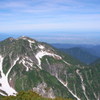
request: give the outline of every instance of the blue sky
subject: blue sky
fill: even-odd
[[[0,40],[4,39],[10,36],[11,37],[18,37],[24,35],[29,36],[38,40],[47,42],[52,43],[75,43],[94,44],[100,44],[100,0],[0,0]]]

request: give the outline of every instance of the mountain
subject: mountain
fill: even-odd
[[[99,77],[100,73],[99,68],[100,70],[100,66],[85,66],[78,61],[74,59],[70,56],[60,52],[51,46],[45,43],[37,41],[28,37],[22,37],[15,39],[13,38],[9,38],[5,40],[0,42],[0,92],[1,96],[14,95],[18,92],[24,90],[24,91],[31,90],[36,92],[44,97],[50,98],[61,97],[71,98],[74,100],[99,100],[100,92],[100,82]]]
[[[100,57],[100,45],[95,45],[97,46],[94,46],[89,49],[90,53],[98,57]]]
[[[73,47],[75,48],[63,49],[59,49],[62,51],[65,53],[66,53],[72,56],[82,62],[86,64],[90,64],[94,62],[94,61],[98,59],[98,57],[93,55],[86,50],[88,49],[83,48],[79,47],[81,48],[77,47]]]
[[[2,98],[2,100],[73,100],[71,99],[64,98],[58,97],[54,99],[46,98],[45,98],[41,96],[35,92],[31,91],[23,91],[19,92],[16,96],[6,96]],[[0,99],[0,100],[1,100],[1,99]]]
[[[95,46],[91,44],[71,44],[61,43],[63,44],[59,43],[51,43],[52,46],[56,48],[60,49],[64,48],[62,49],[67,49],[76,47],[83,48],[91,48]]]
[[[96,65],[99,66],[100,64],[100,58],[97,59],[97,60],[92,63],[91,64],[91,65],[96,66]]]
[[[88,53],[97,57],[100,57],[100,45],[98,44],[99,45],[89,44],[64,44],[56,43],[52,43],[51,45],[56,48],[59,49],[65,49],[78,48],[85,50],[85,52],[89,52]]]

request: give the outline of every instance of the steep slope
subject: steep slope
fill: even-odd
[[[18,93],[17,96],[6,96],[1,99],[0,100],[73,100],[71,99],[64,98],[58,97],[54,99],[46,98],[45,98],[41,96],[35,92],[31,91],[22,91]]]
[[[68,49],[59,49],[62,51],[65,53],[66,53],[72,56],[77,59],[86,64],[90,64],[96,60],[98,59],[98,57],[93,55],[87,51],[87,49],[76,47]]]
[[[16,91],[27,90],[33,89],[33,90],[38,92],[38,87],[42,87],[44,88],[40,88],[39,93],[40,91],[40,94],[47,97],[51,97],[53,98],[56,96],[67,96],[65,92],[66,90],[58,80],[52,75],[43,69],[41,65],[41,60],[44,56],[48,56],[52,58],[53,59],[58,60],[63,59],[58,55],[57,55],[55,50],[47,44],[41,43],[35,40],[33,40],[27,37],[21,37],[17,39],[9,38],[8,39],[1,42],[0,45],[0,66],[1,70],[0,71],[2,72],[1,75],[2,79],[0,80],[1,82],[1,92],[0,94],[5,96],[6,95],[12,95],[16,93],[18,92]],[[71,94],[68,93],[70,97],[72,97]],[[53,90],[54,87],[54,92]],[[51,95],[50,93],[51,91]],[[3,80],[5,81],[2,81]]]
[[[60,52],[49,45],[45,43],[39,42],[30,38],[26,37],[21,37],[17,39],[9,38],[1,42],[0,43],[0,90],[0,94],[5,96],[6,95],[15,95],[18,91],[25,90],[32,90],[38,93],[44,97],[53,98],[57,96],[63,97],[72,98],[76,100],[99,100],[98,98],[99,96],[100,90],[99,86],[100,80],[96,78],[100,73],[99,71],[100,67],[95,67],[97,68],[87,66],[83,66],[83,65],[77,62],[71,57]]]
[[[100,58],[99,58],[96,60],[92,63],[91,62],[91,66],[97,66],[95,65],[99,66],[100,64]]]
[[[98,57],[100,57],[100,45],[96,45],[98,46],[94,46],[89,49],[90,53],[97,56]]]

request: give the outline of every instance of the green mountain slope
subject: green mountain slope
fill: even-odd
[[[94,61],[98,59],[98,57],[93,55],[87,51],[87,49],[79,47],[73,47],[75,48],[63,49],[59,49],[65,53],[70,55],[77,59],[86,64],[90,64],[94,62]]]
[[[100,84],[99,86],[100,80],[98,79],[100,72],[98,71],[100,67],[93,67],[85,66],[77,61],[78,60],[75,60],[71,57],[60,52],[49,45],[45,43],[37,41],[27,37],[21,37],[17,39],[9,38],[1,42],[0,43],[0,73],[1,71],[0,77],[1,75],[0,82],[0,94],[4,96],[10,95],[14,95],[18,92],[24,90],[24,91],[31,90],[36,92],[42,96],[48,98],[53,98],[57,97],[70,98],[77,100],[98,100],[100,91]]]
[[[18,93],[17,96],[11,96],[3,97],[2,100],[71,100],[73,100],[69,98],[69,99],[68,98],[64,98],[58,97],[54,99],[46,98],[44,98],[38,94],[32,91],[28,91],[24,92],[26,91],[22,91]]]

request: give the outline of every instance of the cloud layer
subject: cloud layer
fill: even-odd
[[[48,36],[52,36],[55,33],[57,37],[57,32],[66,33],[66,36],[71,33],[76,35],[80,32],[81,36],[84,32],[84,39],[86,39],[85,36],[87,36],[88,31],[90,33],[89,37],[94,38],[91,34],[98,32],[100,32],[100,0],[0,0],[0,32],[5,33],[13,33],[17,35],[22,32],[22,33],[26,33],[28,32],[32,35],[34,33],[41,33],[37,35],[45,35],[45,33],[48,33]],[[70,37],[64,39],[73,40],[77,39],[81,37],[75,38],[74,38],[70,36]],[[98,34],[94,37],[100,37],[100,35]],[[62,40],[62,38],[58,38],[58,40]],[[46,39],[47,36],[43,37]],[[97,38],[93,39],[95,40]]]

